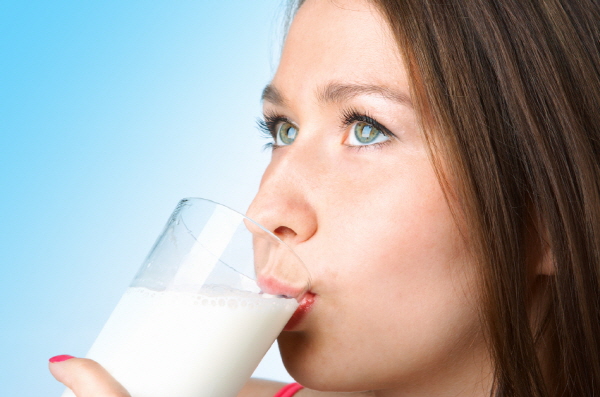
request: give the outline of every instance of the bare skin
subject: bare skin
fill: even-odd
[[[57,363],[50,363],[49,367],[52,374],[56,379],[72,389],[78,397],[131,397],[129,393],[109,374],[98,364],[92,360],[79,358],[74,358],[69,360]],[[250,379],[237,397],[271,397],[286,384],[277,382],[259,379]],[[358,397],[362,396],[366,397],[372,395],[369,393],[348,393],[320,392],[308,389],[303,389],[295,395],[298,397],[318,397],[353,396]]]
[[[479,305],[477,268],[469,256],[435,172],[411,102],[409,80],[387,22],[369,2],[362,0],[306,0],[291,25],[277,72],[265,92],[263,109],[277,144],[258,193],[247,214],[280,236],[303,258],[313,279],[312,292],[316,294],[313,310],[294,330],[280,334],[279,345],[287,370],[302,384],[316,390],[349,392],[370,391],[372,396],[489,396],[491,367],[478,312]],[[361,139],[365,127],[373,139]]]
[[[324,396],[458,396],[480,397],[488,395],[491,385],[491,366],[478,313],[479,302],[476,266],[469,257],[467,243],[462,240],[434,170],[410,100],[409,81],[393,37],[383,17],[365,0],[307,0],[298,12],[289,32],[278,70],[264,95],[264,109],[277,145],[248,215],[280,236],[303,258],[311,275],[315,304],[307,316],[291,330],[282,333],[279,340],[282,357],[290,375],[309,388],[298,392],[297,397]],[[126,392],[96,364],[80,358],[49,365],[54,377],[75,389],[77,397],[126,397]],[[251,379],[239,397],[272,397],[282,384]]]
[[[245,386],[237,397],[273,397],[285,384],[283,383],[257,379],[251,379]],[[307,389],[303,389],[296,393],[295,397],[337,397],[335,396],[344,397],[365,397],[372,396],[372,393],[366,392],[351,393],[329,392],[323,392]]]

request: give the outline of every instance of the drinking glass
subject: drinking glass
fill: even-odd
[[[298,302],[310,288],[310,276],[299,257],[278,238],[262,226],[241,214],[217,203],[204,199],[188,198],[180,201],[130,286],[124,294],[86,356],[98,362],[128,390],[132,397],[235,397],[297,308]],[[62,397],[73,397],[73,393],[68,388]]]

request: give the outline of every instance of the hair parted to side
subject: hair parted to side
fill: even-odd
[[[440,179],[453,208],[467,222],[466,235],[481,268],[485,318],[495,370],[494,395],[503,397],[600,396],[600,4],[593,0],[370,0],[388,20],[406,62],[412,85],[411,92]],[[531,262],[543,261],[553,270],[544,278],[548,303],[540,319],[531,323]],[[303,1],[294,4],[296,10]]]

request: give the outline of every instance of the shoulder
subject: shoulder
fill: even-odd
[[[354,393],[340,392],[322,392],[308,389],[304,389],[299,392],[293,397],[371,397],[374,395],[370,392],[358,392]]]
[[[287,384],[284,383],[252,378],[246,384],[237,397],[274,397],[279,390]],[[342,396],[349,397],[368,397],[373,395],[370,393],[345,393],[325,392],[321,392],[308,389],[302,389],[293,397],[338,397]]]
[[[251,378],[240,392],[237,397],[273,397],[280,389],[286,385],[285,383],[277,382],[266,380],[261,379]]]

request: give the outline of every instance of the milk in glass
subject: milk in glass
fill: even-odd
[[[168,290],[159,292],[140,287],[132,287],[125,293],[86,357],[96,360],[124,386],[133,397],[235,397],[299,305],[295,300],[207,285],[199,292]],[[63,397],[74,395],[67,391]]]

